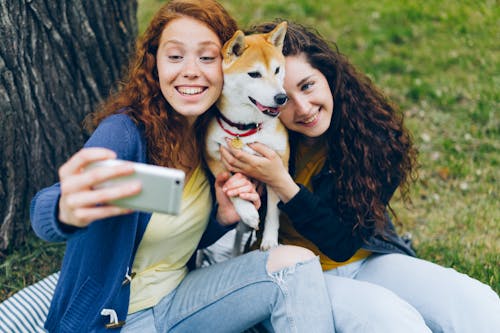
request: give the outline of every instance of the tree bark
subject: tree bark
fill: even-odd
[[[57,169],[67,158],[81,147],[86,137],[82,124],[84,117],[96,107],[109,93],[112,87],[120,78],[131,54],[137,32],[137,0],[15,0],[0,0],[0,250],[21,243],[29,229],[29,204],[33,195],[40,189],[57,181]]]

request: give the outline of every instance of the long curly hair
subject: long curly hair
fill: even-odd
[[[335,204],[344,220],[353,220],[353,231],[360,227],[374,229],[376,233],[382,234],[388,220],[386,214],[390,198],[399,185],[403,200],[408,200],[408,186],[416,177],[416,162],[417,150],[413,145],[411,135],[404,125],[402,113],[372,82],[365,74],[358,72],[345,56],[341,54],[334,42],[328,42],[316,31],[294,23],[289,22],[283,50],[284,56],[296,56],[304,53],[310,65],[321,72],[328,81],[334,102],[333,118],[329,128],[325,134],[331,171],[336,175],[336,185],[334,189],[337,199]],[[261,33],[271,31],[278,22],[265,23],[250,29],[255,32]],[[300,134],[291,132],[290,137],[292,150],[297,143]]]
[[[120,84],[119,90],[108,98],[96,113],[89,115],[85,122],[86,128],[91,132],[105,117],[118,112],[123,112],[129,115],[135,123],[143,129],[146,138],[148,162],[153,164],[174,167],[179,167],[181,151],[183,147],[183,136],[188,125],[186,119],[175,111],[161,93],[157,69],[156,55],[159,45],[161,34],[168,23],[177,18],[184,17],[190,17],[202,22],[215,32],[222,44],[229,40],[237,29],[237,23],[219,3],[213,0],[172,0],[160,8],[153,18],[143,35],[137,41],[135,54],[131,61],[126,79]],[[203,147],[204,135],[208,120],[214,111],[214,106],[195,121],[196,147]],[[201,160],[201,152],[197,151],[198,156],[192,156]]]

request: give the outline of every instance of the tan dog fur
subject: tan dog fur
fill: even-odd
[[[226,137],[234,141],[232,146],[241,145],[243,150],[256,154],[247,144],[254,142],[259,142],[265,144],[276,151],[282,159],[284,164],[288,166],[289,152],[287,131],[277,117],[279,113],[277,108],[287,100],[283,86],[285,61],[282,51],[284,37],[286,33],[287,23],[283,22],[272,31],[266,34],[258,34],[246,36],[239,30],[222,48],[223,58],[224,85],[222,94],[217,103],[218,108],[222,116],[212,119],[208,128],[206,144],[206,159],[211,172],[216,175],[223,171],[224,167],[220,160],[219,145],[227,146]],[[267,187],[267,212],[264,225],[263,239],[260,246],[263,251],[278,245],[279,213],[277,206],[279,199],[272,189]],[[231,199],[243,223],[252,228],[257,229],[259,222],[259,215],[252,203],[236,197]],[[257,129],[241,129],[242,126],[231,126],[238,124],[253,124],[261,126]],[[241,234],[242,228],[237,228]]]

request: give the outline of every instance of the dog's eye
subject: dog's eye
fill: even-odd
[[[280,67],[277,67],[275,71],[275,75],[277,75],[280,71]]]
[[[254,72],[248,72],[248,75],[252,78],[260,78],[263,76],[259,73],[261,72],[256,71]]]

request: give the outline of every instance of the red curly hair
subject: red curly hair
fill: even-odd
[[[172,0],[160,8],[153,18],[145,32],[137,41],[135,55],[132,59],[126,80],[122,82],[119,90],[104,102],[99,111],[89,116],[86,120],[86,126],[88,130],[92,130],[106,117],[120,111],[128,114],[137,125],[144,129],[147,146],[148,162],[153,164],[179,168],[181,150],[183,146],[183,135],[187,126],[186,119],[174,111],[162,94],[160,88],[157,69],[156,55],[159,45],[161,34],[168,23],[177,18],[184,17],[190,17],[202,22],[215,32],[222,44],[229,40],[237,29],[237,23],[219,3],[213,0]],[[197,143],[195,147],[203,147],[204,133],[208,119],[214,111],[213,107],[198,118],[195,124],[195,130]],[[200,151],[197,151],[198,157],[201,160]]]
[[[408,186],[415,179],[417,149],[413,146],[411,135],[404,125],[402,113],[398,109],[371,81],[365,74],[358,72],[345,56],[340,53],[335,43],[329,43],[315,31],[300,25],[289,22],[283,50],[284,56],[296,56],[304,53],[309,64],[323,74],[328,81],[334,102],[333,118],[330,126],[325,134],[328,148],[328,158],[331,170],[337,176],[337,185],[335,189],[337,200],[334,204],[346,222],[352,221],[354,230],[361,227],[372,229],[381,234],[388,220],[386,214],[390,198],[398,185],[404,200],[408,200]],[[272,30],[279,22],[265,23],[252,28],[253,32],[264,33]],[[292,153],[301,134],[292,132],[290,136]]]

